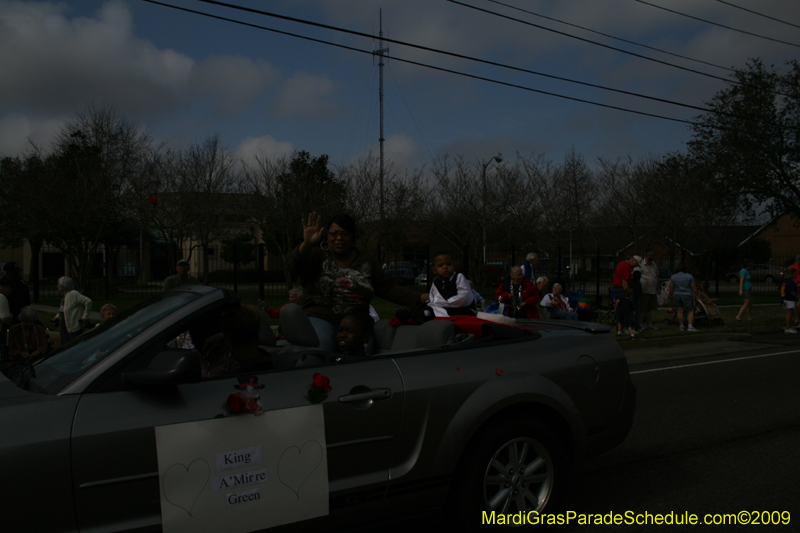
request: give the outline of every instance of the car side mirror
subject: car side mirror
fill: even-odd
[[[152,360],[146,369],[122,373],[122,380],[128,383],[142,385],[174,385],[188,383],[195,383],[201,381],[201,354],[196,350],[167,349],[158,353]]]

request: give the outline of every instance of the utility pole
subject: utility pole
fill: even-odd
[[[382,10],[379,10],[379,42],[378,49],[373,51],[373,55],[378,55],[379,77],[379,97],[380,119],[380,134],[379,138],[380,154],[379,184],[380,188],[380,218],[382,224],[384,219],[384,124],[384,106],[383,108],[384,94],[383,78],[384,56],[388,54],[389,48],[383,48],[382,15]]]

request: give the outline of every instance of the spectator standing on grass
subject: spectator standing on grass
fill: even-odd
[[[796,284],[800,287],[800,254],[795,256],[795,263],[791,265],[787,268],[791,268],[795,270],[795,275],[794,280]],[[800,301],[798,301],[794,313],[794,320],[795,328],[800,322]]]
[[[537,254],[533,253],[528,253],[526,259],[520,266],[524,275],[527,280],[533,281],[537,279],[538,275],[537,267],[539,266],[540,262]]]
[[[612,288],[611,293],[612,297],[615,301],[621,298],[624,294],[624,289],[627,289],[631,288],[632,279],[632,271],[634,267],[638,266],[638,262],[634,257],[622,261],[617,265],[612,283]]]
[[[636,255],[632,257],[635,259],[637,264],[632,270],[631,281],[632,295],[635,311],[632,322],[632,327],[638,334],[643,330],[642,317],[642,285],[641,280],[642,272],[640,266],[642,260],[640,256]]]
[[[631,297],[632,293],[632,289],[624,289],[622,297],[616,301],[614,309],[617,323],[617,336],[621,336],[624,328],[630,334],[630,338],[633,342],[640,339],[636,336],[632,326],[633,320],[635,316],[635,307]]]
[[[797,329],[793,325],[793,317],[796,306],[798,302],[798,286],[794,279],[797,274],[797,269],[789,267],[784,274],[784,279],[781,286],[781,294],[783,306],[786,311],[786,321],[784,329],[785,333],[797,333]]]
[[[11,282],[11,289],[8,298],[9,307],[12,315],[12,323],[16,324],[20,322],[19,315],[20,311],[25,307],[31,305],[30,294],[27,284],[22,277],[21,269],[16,262],[10,261],[5,264],[3,268],[3,272],[0,272],[0,276],[6,276]]]
[[[642,291],[641,292],[641,319],[640,323],[643,328],[658,329],[653,323],[653,312],[657,310],[658,304],[658,296],[661,292],[661,288],[659,280],[659,270],[654,260],[654,254],[652,250],[648,249],[640,266]]]
[[[681,331],[698,332],[693,324],[694,316],[694,297],[697,291],[695,281],[692,275],[686,271],[687,269],[684,263],[679,263],[676,268],[676,272],[670,279],[668,290],[668,297],[673,298],[673,304],[676,310]],[[684,323],[684,315],[687,314],[687,318],[688,328]]]
[[[189,274],[190,268],[189,262],[185,259],[179,259],[176,264],[176,270],[177,274],[166,278],[164,282],[164,291],[169,290],[180,286],[187,285],[200,284],[199,280]]]
[[[752,306],[752,287],[751,276],[748,269],[752,267],[752,261],[745,259],[742,267],[739,273],[740,286],[739,287],[739,295],[743,297],[743,304],[736,317],[736,321],[741,321],[743,314],[747,314],[747,320],[752,320],[751,310]]]
[[[62,347],[67,342],[79,336],[88,322],[89,315],[91,311],[92,303],[91,299],[83,295],[75,289],[74,281],[70,277],[64,276],[57,281],[57,289],[62,295],[62,299],[59,312],[53,320],[58,320],[60,330]]]

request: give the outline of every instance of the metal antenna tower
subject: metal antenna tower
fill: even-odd
[[[382,8],[379,12],[379,42],[378,49],[373,51],[373,55],[378,55],[379,77],[379,97],[380,119],[380,134],[379,138],[380,154],[379,184],[380,186],[380,217],[382,223],[384,219],[384,127],[384,110],[383,106],[384,98],[383,73],[384,61],[384,56],[388,54],[389,48],[383,48],[382,15]]]

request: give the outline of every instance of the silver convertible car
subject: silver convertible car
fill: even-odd
[[[385,319],[375,324],[373,357],[357,358],[319,351],[315,332],[297,305],[281,309],[282,340],[278,340],[263,326],[259,342],[260,357],[242,366],[235,374],[201,378],[201,360],[207,339],[219,334],[222,315],[241,306],[238,296],[224,289],[192,286],[170,291],[142,303],[71,342],[46,359],[27,365],[4,362],[0,385],[0,470],[2,474],[2,522],[7,531],[228,531],[336,529],[441,508],[447,522],[474,530],[488,519],[500,524],[509,515],[552,509],[570,465],[620,444],[630,431],[636,398],[625,356],[606,326],[581,322],[535,321],[518,328],[492,323],[439,321],[393,327]]]

